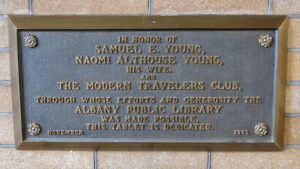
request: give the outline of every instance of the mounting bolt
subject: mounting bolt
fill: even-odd
[[[33,48],[37,46],[38,42],[38,40],[36,36],[32,35],[28,35],[24,37],[24,42],[25,46],[29,48]]]
[[[267,48],[271,46],[273,41],[273,37],[269,35],[261,35],[258,40],[258,43],[263,47]]]
[[[35,136],[39,134],[40,134],[41,130],[41,128],[39,124],[34,122],[30,123],[29,123],[27,128],[30,135]]]
[[[255,134],[259,136],[263,136],[267,135],[268,131],[268,126],[264,123],[260,123],[256,125],[255,126],[254,130],[255,128]]]

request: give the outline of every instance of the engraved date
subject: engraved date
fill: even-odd
[[[249,130],[245,129],[235,129],[233,132],[234,135],[239,136],[245,136],[249,135]]]

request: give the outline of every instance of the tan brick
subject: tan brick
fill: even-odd
[[[0,80],[9,80],[10,78],[10,73],[9,58],[9,54],[7,52],[3,53],[5,52],[0,52]]]
[[[273,0],[273,13],[276,14],[300,14],[300,0]]]
[[[223,14],[263,14],[268,12],[268,0],[248,0],[250,1],[242,0],[183,0],[153,0],[153,12],[156,14],[218,14],[216,13]]]
[[[287,86],[286,95],[286,105],[285,109],[286,113],[300,113],[300,86]]]
[[[300,167],[300,159],[299,161],[300,153],[300,149],[287,149],[281,152],[213,152],[212,155],[212,168],[215,169],[299,169]]]
[[[28,4],[28,0],[0,0],[0,14],[25,14],[29,12]]]
[[[284,132],[285,137],[284,144],[300,144],[300,118],[286,118],[285,123],[285,134]]]
[[[53,0],[49,1],[43,0],[34,0],[33,2],[34,14],[77,14],[75,15],[82,14],[145,14],[147,11],[147,1],[145,0],[89,0],[84,0],[84,4],[82,0]]]
[[[9,46],[8,41],[8,33],[7,22],[7,18],[0,18],[0,48],[7,47]]]
[[[12,112],[12,105],[11,90],[10,86],[0,86],[0,112]]]
[[[289,30],[288,35],[289,33],[288,42],[288,47],[291,48],[299,48],[300,46],[300,19],[289,19]]]
[[[293,52],[289,52],[288,54],[288,58],[287,73],[287,80],[290,81],[299,81],[300,79],[300,53]]]
[[[115,151],[104,151],[99,153],[99,158],[98,162],[99,162],[100,169],[142,169],[140,168],[147,169],[180,169],[184,168],[191,169],[203,169],[207,168],[207,152],[177,152],[173,151],[169,152],[158,151],[160,152],[148,151],[119,151],[121,152]]]
[[[0,149],[0,168],[3,169],[93,169],[93,155],[92,151],[88,152],[89,151],[77,151],[79,152],[73,151],[19,151],[12,148],[6,149]]]
[[[14,144],[14,137],[13,126],[12,113],[7,115],[8,114],[2,115],[0,112],[0,144]]]

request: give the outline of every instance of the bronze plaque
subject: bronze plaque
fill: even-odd
[[[30,148],[103,148],[114,149],[131,148],[186,149],[227,150],[276,150],[282,148],[282,137],[286,75],[286,33],[287,25],[285,16],[10,16],[11,56],[15,133],[17,148],[23,149]]]

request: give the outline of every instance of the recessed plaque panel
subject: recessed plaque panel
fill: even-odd
[[[138,148],[139,144],[160,149],[193,148],[224,150],[265,150],[280,149],[282,145],[282,118],[284,111],[285,62],[286,38],[285,33],[286,25],[284,16],[271,17],[267,16],[244,17],[238,16],[205,16],[163,17],[127,16],[103,17],[92,16],[80,17],[37,17],[11,16],[11,43],[14,48],[12,52],[12,74],[16,137],[16,142],[19,148],[70,148],[74,147],[85,148]]]

